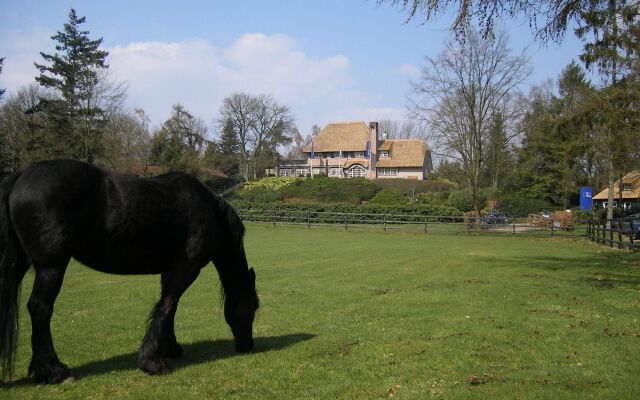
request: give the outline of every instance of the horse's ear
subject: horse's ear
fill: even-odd
[[[252,281],[255,282],[256,276],[255,272],[253,268],[250,268],[248,272],[249,272],[249,275]]]

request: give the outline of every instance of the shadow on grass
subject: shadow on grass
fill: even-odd
[[[580,274],[577,280],[599,288],[612,288],[618,286],[640,287],[640,257],[636,254],[622,250],[618,252],[612,252],[602,253],[588,257],[574,257],[548,256],[542,255],[534,257],[515,257],[511,259],[513,264],[528,270],[534,270],[538,273],[545,272],[567,272]],[[557,276],[552,274],[547,276],[543,275],[536,275],[541,278]],[[487,260],[479,260],[476,262],[490,262]]]
[[[234,351],[234,342],[231,338],[222,340],[213,340],[182,344],[184,353],[181,359],[167,359],[167,363],[173,371],[193,365],[202,364],[243,355]],[[103,360],[95,361],[77,366],[72,366],[72,375],[77,379],[108,374],[115,371],[137,370],[137,352],[133,352],[116,356]],[[254,338],[254,350],[250,354],[262,353],[281,350],[298,343],[313,339],[317,335],[304,333]],[[6,388],[24,386],[34,384],[31,378],[25,377],[6,384],[0,383],[0,387]]]

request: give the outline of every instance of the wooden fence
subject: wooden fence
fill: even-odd
[[[297,225],[310,229],[317,226],[323,226],[343,230],[382,230],[386,232],[400,231],[421,233],[478,234],[498,234],[516,236],[542,236],[587,237],[596,242],[620,248],[624,247],[636,250],[640,248],[640,243],[629,234],[629,226],[617,222],[609,223],[593,220],[577,220],[570,226],[566,226],[563,222],[550,219],[548,225],[532,224],[529,218],[509,218],[498,223],[488,223],[480,221],[465,221],[463,217],[392,214],[344,213],[319,211],[271,210],[239,209],[238,212],[244,221],[272,224],[274,227],[280,224]]]
[[[598,220],[592,219],[588,221],[587,235],[591,240],[601,244],[611,246],[609,247],[628,248],[634,250],[640,249],[640,241],[634,238],[638,231],[634,229],[634,223],[632,220],[618,219],[607,220],[607,219]]]

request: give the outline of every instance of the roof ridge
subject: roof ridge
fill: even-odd
[[[347,124],[362,124],[366,126],[366,125],[365,121],[359,120],[351,120],[349,121],[331,121],[326,123],[326,125]]]

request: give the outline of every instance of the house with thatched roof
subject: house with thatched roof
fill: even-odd
[[[623,210],[629,212],[640,212],[640,170],[636,170],[629,173],[622,178],[622,188],[620,188],[620,181],[614,183],[613,200],[614,198],[614,207],[622,207]],[[597,207],[607,207],[609,188],[603,190],[593,197],[594,205]]]
[[[304,148],[305,160],[281,160],[274,169],[267,170],[267,174],[271,174],[279,176],[302,176],[323,174],[332,177],[365,177],[370,179],[381,178],[400,178],[425,180],[432,168],[431,153],[422,139],[387,139],[380,136],[377,122],[366,123],[361,121],[354,122],[341,122],[329,123],[313,138],[311,143]]]

